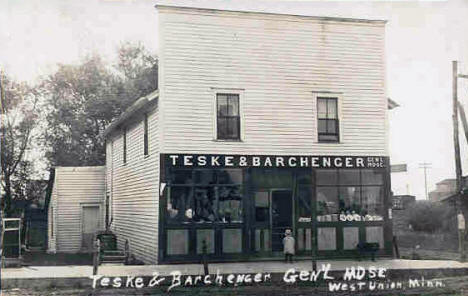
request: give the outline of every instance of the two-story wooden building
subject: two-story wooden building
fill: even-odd
[[[298,257],[318,256],[323,258],[352,256],[359,242],[379,242],[381,255],[391,255],[392,235],[385,65],[384,41],[385,21],[218,10],[158,5],[159,21],[159,90],[139,100],[107,129],[107,192],[111,225],[121,244],[128,238],[132,254],[148,263],[199,261],[205,240],[210,260],[256,260],[281,256],[284,229],[293,229]]]

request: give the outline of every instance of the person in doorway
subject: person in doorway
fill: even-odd
[[[285,258],[285,262],[288,262],[292,263],[293,261],[293,256],[295,253],[295,240],[293,236],[292,235],[291,229],[286,229],[285,233],[285,237],[283,239],[283,243]]]

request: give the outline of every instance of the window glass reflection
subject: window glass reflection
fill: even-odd
[[[242,182],[242,169],[236,169],[220,170],[198,169],[196,170],[173,170],[169,178],[172,182],[169,186],[167,201],[167,218],[168,223],[214,223],[212,222],[226,223],[243,222],[243,208],[242,199],[243,195]],[[192,173],[194,178],[195,182],[192,181]]]
[[[339,171],[339,177],[340,185],[360,185],[360,170],[350,169],[342,169],[340,170]]]
[[[299,186],[298,189],[297,193],[298,205],[298,211],[297,215],[298,219],[298,222],[311,222],[311,199],[312,191],[310,186]]]
[[[268,192],[256,192],[255,195],[255,218],[256,222],[269,222],[270,218],[269,207],[269,196]]]
[[[321,222],[332,221],[379,221],[383,220],[384,212],[383,199],[384,201],[384,170],[380,170],[364,169],[360,170],[354,169],[349,169],[329,170],[323,169],[317,170],[316,179],[317,221]],[[338,184],[329,184],[338,179]],[[336,171],[338,173],[335,179]]]
[[[366,170],[362,170],[362,184],[365,185],[383,185],[383,171],[379,171],[368,169],[364,169]]]
[[[317,185],[334,185],[338,183],[338,181],[337,170],[331,169],[319,169],[317,170],[316,171],[316,181]]]

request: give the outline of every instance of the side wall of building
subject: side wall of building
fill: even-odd
[[[52,191],[49,205],[48,210],[48,247],[47,251],[50,253],[56,253],[57,251],[56,245],[57,223],[56,224],[57,218],[57,176],[55,173],[54,178],[54,183]]]
[[[105,167],[57,167],[54,187],[55,195],[53,193],[53,200],[52,205],[56,214],[54,223],[56,239],[56,248],[57,252],[78,252],[81,250],[82,238],[82,206],[89,205],[99,205],[101,214],[100,223],[100,230],[105,230],[104,215],[105,211],[104,206],[105,182]]]
[[[384,22],[357,21],[265,14],[192,9],[158,6],[160,27],[159,45],[160,89],[164,119],[163,135],[164,141],[163,153],[295,154],[330,155],[367,155],[388,156],[386,123],[387,119],[387,102],[385,86]],[[215,96],[216,92],[241,94],[241,141],[217,141],[215,129]],[[316,100],[317,92],[339,97],[340,129],[340,143],[317,143],[317,127]]]
[[[113,133],[107,140],[107,151],[108,155],[107,168],[107,191],[112,202],[111,211],[111,228],[117,236],[119,248],[123,249],[126,239],[130,245],[130,251],[137,259],[142,260],[146,263],[157,263],[158,240],[159,166],[159,150],[158,111],[157,107],[148,112],[149,155],[144,156],[144,113],[126,125],[126,163],[123,162],[123,128]]]

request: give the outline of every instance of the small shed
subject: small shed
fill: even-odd
[[[48,252],[53,253],[65,253],[88,252],[92,250],[92,243],[94,234],[98,231],[105,229],[105,166],[94,166],[92,167],[56,167],[53,175],[53,185],[50,200],[48,204]]]

